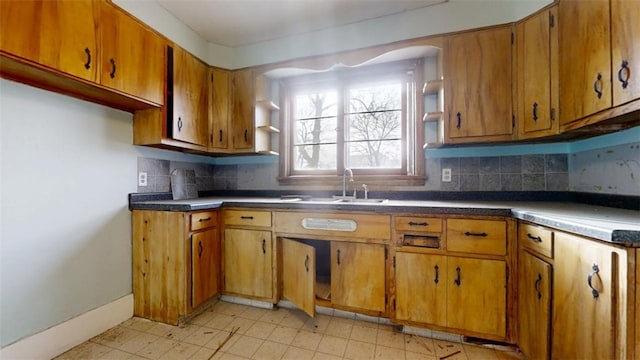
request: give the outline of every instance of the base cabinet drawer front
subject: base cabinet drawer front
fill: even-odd
[[[190,217],[191,223],[191,230],[193,231],[213,227],[217,225],[217,211],[207,211],[203,212],[192,213]]]
[[[224,285],[224,292],[258,298],[271,299],[273,295],[272,244],[272,235],[270,231],[235,229],[225,229],[224,234],[223,251]]]
[[[553,259],[553,241],[554,233],[551,229],[539,226],[528,224],[520,223],[519,228],[519,242],[521,247],[528,249],[534,253]]]
[[[395,218],[395,230],[398,231],[420,232],[437,233],[442,232],[442,219],[438,218],[418,217],[413,217],[399,216]]]
[[[446,276],[446,256],[438,255],[429,255],[412,253],[396,252],[395,280],[396,284],[395,293],[395,311],[396,319],[442,326],[446,326],[447,311],[446,290],[447,285]]]
[[[391,238],[391,219],[389,215],[352,214],[346,213],[317,213],[295,212],[283,212],[279,211],[274,213],[274,223],[275,231],[279,233],[307,235],[318,235],[322,236],[365,239],[376,239],[385,240]]]
[[[455,219],[448,219],[446,227],[447,239],[447,250],[453,252],[458,252],[493,255],[506,255],[507,243],[507,226],[506,221],[502,220]]]
[[[522,352],[530,359],[548,359],[550,352],[551,306],[551,286],[552,268],[550,264],[525,251],[520,251],[519,261],[518,282],[518,345]]]
[[[255,210],[249,209],[251,210],[223,210],[223,221],[224,225],[241,226],[271,227],[272,223],[272,218],[271,211],[265,211]]]

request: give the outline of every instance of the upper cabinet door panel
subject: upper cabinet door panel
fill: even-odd
[[[233,148],[239,150],[245,150],[249,151],[253,149],[254,127],[254,79],[252,69],[235,71],[232,74],[232,98],[231,107],[232,105],[231,121],[230,123],[233,130]]]
[[[207,109],[207,87],[205,82],[207,78],[207,69],[206,65],[184,50],[176,46],[173,49],[174,58],[173,65],[173,93],[174,109],[172,130],[172,135],[173,139],[184,141],[203,146],[207,146],[207,130],[208,126]]]
[[[486,30],[474,31],[451,36],[446,41],[444,56],[445,99],[448,116],[449,138],[479,137],[483,136],[508,135],[512,133],[512,72],[511,27],[501,27]]]
[[[548,130],[552,128],[551,112],[553,107],[552,100],[552,77],[551,73],[552,65],[552,34],[556,34],[552,30],[551,19],[554,15],[555,9],[542,12],[519,24],[517,30],[519,66],[520,78],[518,79],[521,91],[519,116],[523,125],[522,131],[526,134],[533,132]]]
[[[611,87],[611,60],[609,10],[609,0],[580,1],[574,0],[564,0],[559,2],[559,12],[560,90],[560,124],[565,124],[608,108],[612,106]]]
[[[0,48],[9,53],[87,80],[95,81],[100,59],[97,52],[97,44],[98,38],[94,19],[99,9],[99,3],[94,1],[23,1],[0,1],[1,30],[0,39]]]
[[[640,42],[638,39],[640,32],[640,1],[620,0],[611,0],[611,37],[612,41],[611,46],[612,55],[613,83],[613,105],[616,106],[640,98]]]
[[[104,3],[102,7],[101,25],[102,63],[100,82],[104,85],[131,95],[159,104],[163,104],[163,100],[165,55],[163,39],[123,12],[108,4]]]

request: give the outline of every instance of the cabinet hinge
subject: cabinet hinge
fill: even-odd
[[[552,29],[555,25],[555,18],[553,14],[551,12],[549,15],[549,24]]]
[[[550,111],[550,118],[551,120],[555,120],[555,108],[551,108]]]
[[[393,267],[395,270],[396,266],[396,258],[394,254],[393,259]]]

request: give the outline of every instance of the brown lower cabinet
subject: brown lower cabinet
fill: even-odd
[[[637,332],[640,325],[636,312],[638,292],[636,274],[637,251],[633,248],[622,247],[532,224],[521,222],[519,226],[518,322],[519,326],[518,345],[526,357],[534,359],[637,359]]]
[[[153,320],[176,325],[181,323],[219,293],[220,255],[220,243],[218,233],[216,211],[191,212],[182,212],[134,210],[132,216],[133,234],[132,238],[133,272],[134,315]]]

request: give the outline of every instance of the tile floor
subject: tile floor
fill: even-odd
[[[522,359],[520,352],[504,351],[463,343],[439,340],[394,332],[392,326],[337,316],[317,315],[314,320],[297,310],[281,308],[271,310],[218,301],[211,308],[192,320],[189,324],[182,328],[138,318],[133,318],[60,355],[56,359],[252,359],[444,359],[452,360],[469,359]],[[238,331],[212,356],[218,347],[236,327]]]

